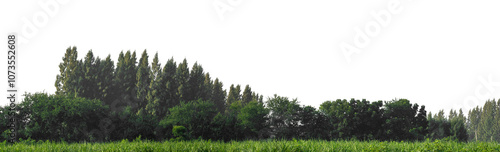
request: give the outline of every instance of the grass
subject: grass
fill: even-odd
[[[168,141],[162,142],[136,140],[131,142],[124,140],[119,142],[99,143],[73,143],[42,141],[26,141],[13,144],[9,144],[5,142],[0,143],[0,151],[52,151],[56,152],[63,151],[149,151],[273,151],[329,151],[417,151],[496,151],[500,151],[500,144],[492,142],[475,142],[463,143],[451,141],[442,141],[438,140],[434,141],[414,142],[403,142],[359,141],[334,141],[312,140],[302,140],[284,141],[280,140],[227,142],[217,142],[204,140],[200,141],[188,141],[172,142]]]

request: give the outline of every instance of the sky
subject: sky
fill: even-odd
[[[341,99],[365,99],[372,101],[406,98],[415,103],[426,106],[427,111],[449,110],[463,108],[465,112],[478,105],[482,106],[487,99],[500,98],[500,11],[500,1],[492,0],[469,1],[457,0],[383,0],[377,1],[363,0],[333,1],[277,0],[271,1],[223,0],[142,1],[52,0],[36,0],[32,1],[0,1],[0,27],[3,45],[7,46],[7,34],[15,32],[19,38],[17,58],[18,80],[18,93],[55,92],[54,82],[59,71],[58,67],[67,47],[77,46],[80,59],[91,49],[97,57],[105,58],[109,54],[116,64],[119,52],[128,50],[140,52],[147,50],[150,61],[157,51],[162,64],[172,57],[179,63],[186,57],[190,67],[197,61],[213,78],[218,77],[228,91],[231,84],[251,85],[252,90],[267,97],[274,94],[298,99],[302,105],[320,106],[323,101]],[[3,47],[5,51],[0,57],[1,71],[7,71],[7,48]],[[1,84],[4,88],[5,95],[0,105],[7,105],[7,84],[5,73]],[[18,102],[23,98],[19,95]]]

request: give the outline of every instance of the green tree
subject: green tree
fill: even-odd
[[[242,95],[242,101],[244,105],[250,102],[253,98],[251,88],[250,89],[249,85],[246,85]]]
[[[189,75],[189,71],[188,64],[186,59],[184,59],[182,63],[179,64],[177,69],[176,70],[175,78],[178,86],[177,93],[178,98],[179,96],[179,101],[191,101],[188,99],[190,99],[189,95],[190,87],[188,81],[190,77]]]
[[[286,97],[282,97],[275,94],[273,98],[268,98],[267,105],[272,113],[269,116],[269,122],[272,129],[272,132],[276,138],[281,139],[279,138],[291,139],[295,137],[298,137],[299,133],[299,124],[300,120],[299,115],[301,109],[299,103],[296,99],[290,100]]]
[[[106,115],[107,107],[103,105],[101,101],[97,100],[89,100],[84,98],[60,95],[48,95],[44,93],[38,93],[34,94],[27,94],[23,101],[24,108],[30,113],[27,118],[22,119],[25,120],[29,120],[27,126],[25,127],[27,136],[28,137],[35,140],[51,140],[58,141],[62,140],[69,141],[81,141],[85,140],[89,141],[98,140],[103,140],[102,132],[99,131],[101,126],[99,126],[101,118]],[[97,130],[97,132],[88,132],[92,130]]]
[[[226,96],[226,92],[227,91],[223,90],[223,83],[218,80],[220,79],[216,78],[214,82],[213,87],[212,97],[211,101],[214,102],[215,105],[218,111],[219,112],[224,113],[224,112],[226,108],[225,100]]]
[[[227,103],[225,104],[230,105],[233,103],[233,102],[241,100],[241,94],[240,85],[237,85],[235,88],[233,84],[230,87],[230,88],[227,98]]]
[[[78,90],[77,86],[78,86],[79,77],[81,77],[79,69],[79,63],[77,59],[78,55],[77,49],[74,45],[74,47],[68,47],[65,54],[63,58],[62,57],[63,62],[60,63],[59,68],[60,74],[57,75],[55,84],[56,90],[56,94],[75,95],[77,95],[76,94]]]
[[[163,69],[161,86],[163,86],[163,88],[160,95],[161,96],[161,100],[160,107],[164,108],[163,109],[164,113],[167,113],[169,108],[173,107],[179,104],[179,99],[180,99],[178,91],[178,87],[179,87],[177,79],[176,81],[177,75],[177,67],[176,63],[173,58],[172,58],[167,61],[167,62]]]
[[[212,101],[213,97],[213,93],[214,83],[211,78],[209,73],[207,72],[205,75],[204,80],[202,92],[202,100],[214,102],[215,105],[215,103],[216,102]]]
[[[141,56],[138,67],[136,75],[136,86],[137,92],[136,94],[138,106],[138,113],[142,113],[143,110],[148,102],[147,99],[147,95],[149,91],[149,87],[151,83],[151,79],[150,74],[151,69],[148,62],[148,56],[146,50],[144,50]]]
[[[299,115],[301,122],[300,134],[302,139],[329,139],[328,132],[328,128],[331,126],[328,126],[328,122],[326,116],[322,113],[316,110],[314,107],[310,106],[304,106],[306,107],[302,107],[301,113]]]
[[[412,104],[406,99],[400,99],[398,100],[394,100],[390,102],[386,102],[385,107],[384,115],[386,122],[384,123],[384,127],[387,128],[386,133],[387,137],[392,140],[414,140],[419,139],[419,137],[425,135],[419,135],[422,130],[428,126],[419,126],[417,119],[418,104]],[[423,108],[425,107],[420,107]]]
[[[149,90],[146,100],[149,102],[146,106],[147,113],[153,115],[158,116],[162,116],[164,115],[164,111],[160,105],[162,101],[161,97],[160,92],[165,91],[162,87],[165,85],[163,84],[162,83],[162,74],[161,65],[158,58],[158,53],[155,54],[151,67],[150,75],[150,79]]]
[[[127,51],[124,55],[122,51],[119,56],[117,66],[115,70],[115,78],[113,83],[117,93],[116,98],[111,102],[110,107],[111,111],[119,110],[123,110],[123,108],[127,106],[131,106],[135,108],[137,107],[136,84],[137,80],[136,78],[137,74],[136,63],[136,53],[134,52]]]
[[[83,64],[82,73],[83,73],[82,88],[81,92],[78,96],[83,97],[89,99],[96,99],[98,96],[97,80],[97,76],[100,60],[98,57],[97,60],[96,60],[93,54],[92,50],[90,50],[85,57]]]
[[[241,108],[240,112],[238,115],[238,120],[240,120],[242,126],[247,137],[248,138],[252,138],[254,139],[258,137],[262,138],[263,136],[264,130],[267,126],[266,122],[267,120],[267,116],[269,112],[269,110],[265,108],[263,104],[254,100],[249,102],[242,108]]]
[[[98,72],[97,82],[96,84],[98,89],[97,98],[98,99],[102,101],[108,105],[110,105],[115,95],[118,94],[114,89],[113,86],[114,70],[115,70],[114,66],[114,62],[111,60],[111,56],[109,55],[108,55],[105,60],[100,61]]]
[[[463,142],[467,141],[468,136],[465,124],[465,117],[463,114],[462,109],[460,109],[458,115],[457,112],[454,110],[453,109],[450,113],[449,122],[450,120],[450,134],[452,139],[455,139]]]
[[[187,101],[195,100],[199,99],[203,99],[204,87],[205,76],[202,66],[200,65],[196,62],[193,66],[191,72],[189,76],[188,84],[189,88],[188,91],[189,91],[185,99]]]
[[[188,131],[188,136],[191,138],[196,138],[198,137],[207,138],[211,136],[211,131],[210,127],[211,121],[215,116],[217,114],[214,107],[213,103],[204,101],[200,100],[185,103],[183,102],[179,105],[169,109],[170,111],[170,115],[160,123],[171,125],[181,125],[186,127]]]

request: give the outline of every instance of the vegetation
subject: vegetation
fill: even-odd
[[[242,89],[241,85],[230,85],[228,92],[223,87],[223,83],[216,77],[214,81],[209,73],[204,71],[201,64],[195,63],[190,70],[186,58],[179,65],[171,58],[162,66],[156,53],[151,64],[147,52],[143,51],[138,61],[135,52],[128,51],[119,53],[116,67],[109,54],[105,59],[96,58],[90,50],[83,59],[78,60],[76,47],[70,47],[66,51],[59,68],[55,83],[56,90],[55,94],[40,93],[26,94],[22,102],[12,110],[8,107],[0,107],[0,141],[6,140],[10,132],[9,126],[16,126],[16,140],[47,140],[64,143],[44,143],[38,145],[74,143],[70,147],[89,147],[106,148],[100,144],[75,144],[83,142],[114,142],[110,144],[121,144],[121,140],[133,140],[139,137],[152,141],[165,141],[180,142],[179,145],[195,144],[189,148],[204,148],[208,141],[195,142],[192,140],[210,140],[222,142],[212,142],[216,148],[228,146],[233,150],[257,147],[271,150],[270,143],[281,145],[285,148],[307,149],[308,144],[314,148],[333,148],[322,144],[331,144],[356,150],[347,144],[364,144],[363,149],[391,145],[389,150],[397,150],[405,145],[416,148],[439,145],[444,145],[470,149],[484,145],[480,143],[470,144],[438,141],[443,139],[462,142],[473,141],[500,142],[500,101],[488,100],[483,107],[477,107],[469,112],[467,118],[462,111],[451,110],[447,118],[443,110],[434,115],[425,111],[425,106],[412,103],[406,99],[396,99],[389,101],[376,101],[339,99],[322,103],[318,109],[311,106],[301,105],[299,100],[277,95],[269,97],[265,100],[248,85]],[[282,139],[289,140],[300,139],[298,143],[307,143],[297,147],[297,142],[285,141],[271,141],[232,143],[229,141],[258,140],[269,140]],[[145,146],[158,144],[171,147],[170,143],[146,142]],[[336,140],[355,140],[364,142],[349,142]],[[10,123],[10,118],[17,119],[14,124]],[[8,116],[8,112],[15,113],[12,117]],[[11,148],[24,145],[9,145]],[[384,142],[382,141],[404,141],[402,142]],[[410,141],[417,142],[410,145]]]
[[[438,140],[432,141],[414,142],[362,141],[336,141],[314,140],[280,140],[252,141],[250,140],[239,142],[234,141],[230,142],[225,142],[205,140],[187,141],[171,141],[159,142],[135,140],[131,142],[125,140],[106,143],[74,143],[42,141],[35,141],[30,140],[12,144],[5,144],[0,143],[0,151],[31,151],[309,151],[313,152],[318,151],[393,151],[397,152],[404,151],[455,151],[459,152],[474,151],[500,151],[500,144],[489,142],[490,143],[478,142],[465,143],[450,141],[444,141]]]

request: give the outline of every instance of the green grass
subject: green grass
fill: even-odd
[[[489,142],[476,142],[462,143],[450,141],[443,141],[407,142],[391,142],[369,141],[333,141],[311,140],[304,140],[282,141],[278,140],[260,141],[223,142],[205,141],[158,142],[150,141],[137,141],[130,142],[125,140],[120,142],[100,143],[60,143],[45,141],[26,141],[14,144],[0,143],[0,151],[52,151],[56,152],[63,151],[149,151],[312,151],[316,152],[321,151],[407,151],[485,151],[500,151],[500,144]]]

